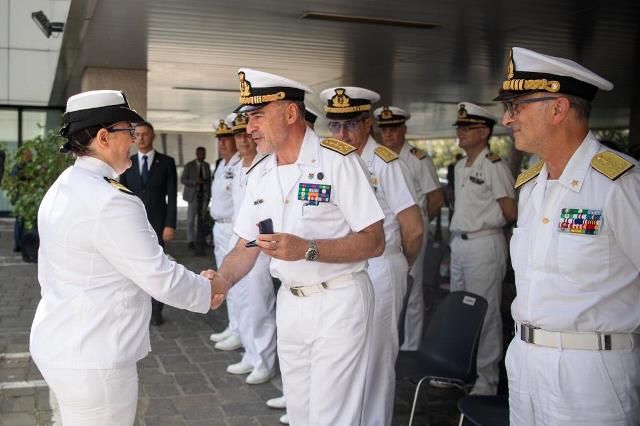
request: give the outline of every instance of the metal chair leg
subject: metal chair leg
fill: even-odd
[[[421,386],[424,381],[428,379],[425,377],[418,382],[414,396],[411,413],[410,417],[409,426],[412,426],[413,421],[418,398]]]
[[[464,420],[464,415],[462,414],[461,413],[459,421],[458,426],[463,426]]]

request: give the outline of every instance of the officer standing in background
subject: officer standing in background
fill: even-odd
[[[541,160],[518,177],[516,185],[520,190],[517,227],[511,240],[511,252],[518,294],[511,307],[517,333],[508,349],[506,364],[509,381],[511,424],[515,426],[537,424],[640,425],[640,247],[640,229],[637,213],[640,208],[640,170],[636,161],[601,145],[589,130],[591,103],[599,89],[612,90],[613,84],[573,61],[514,47],[507,74],[498,98],[505,106],[503,124],[512,128],[517,149],[538,155]]]
[[[373,122],[372,104],[380,99],[378,94],[370,90],[357,87],[334,87],[322,91],[320,97],[325,104],[324,109],[329,122],[328,126],[334,137],[350,144],[355,148],[369,171],[376,196],[384,214],[385,250],[381,256],[369,259],[368,273],[373,284],[375,299],[372,342],[368,368],[363,411],[362,426],[391,425],[395,393],[395,363],[399,348],[398,323],[406,290],[409,269],[420,252],[423,236],[423,220],[406,166],[395,152],[377,143],[370,135]]]
[[[217,268],[221,265],[228,252],[230,240],[233,234],[233,210],[232,187],[235,166],[241,162],[241,158],[237,153],[232,129],[225,119],[220,119],[214,132],[218,142],[218,152],[221,160],[215,171],[211,186],[212,198],[210,208],[210,213],[215,222],[213,228],[214,252]],[[216,343],[214,347],[219,350],[231,351],[241,347],[238,319],[234,311],[233,300],[227,300],[228,326],[223,332],[211,334],[210,340]],[[233,295],[226,298],[233,299]]]
[[[267,382],[275,375],[276,341],[275,298],[273,283],[269,268],[269,257],[260,253],[252,270],[229,291],[228,303],[234,303],[233,309],[239,322],[239,336],[245,351],[240,362],[228,366],[227,372],[231,374],[249,374],[246,380],[246,384],[259,384]],[[263,159],[263,155],[257,156],[256,144],[246,130],[248,119],[242,114],[233,113],[227,117],[227,123],[231,125],[238,153],[242,160],[233,168],[232,194],[234,211],[233,215],[234,223],[246,192],[247,172],[254,163]],[[232,250],[240,239],[234,232],[229,242],[228,251]]]
[[[419,254],[410,271],[413,282],[409,289],[404,327],[404,341],[400,348],[401,350],[414,351],[418,349],[422,338],[425,309],[423,290],[424,268],[424,257],[427,244],[429,223],[437,216],[444,203],[444,193],[440,185],[435,166],[430,156],[426,153],[410,145],[405,139],[407,130],[406,121],[410,119],[410,114],[401,108],[390,106],[384,106],[375,110],[374,115],[381,134],[382,144],[396,153],[407,166],[417,198],[418,205],[421,209],[424,221],[424,234],[422,247]]]
[[[196,149],[196,159],[189,162],[185,165],[181,177],[181,181],[184,186],[183,195],[183,200],[188,203],[187,214],[187,232],[188,248],[195,249],[196,222],[196,218],[203,214],[204,206],[208,206],[211,195],[211,167],[209,163],[205,161],[206,155],[206,150],[203,146]]]
[[[160,245],[164,248],[166,242],[173,239],[177,218],[177,173],[174,158],[156,151],[153,146],[155,138],[155,132],[153,126],[147,122],[137,123],[135,130],[135,136],[138,152],[131,157],[132,165],[120,177],[120,182],[143,200],[148,219],[156,233]],[[152,298],[152,308],[151,325],[160,326],[165,322],[162,315],[163,303]]]
[[[334,139],[321,140],[304,122],[304,95],[312,90],[296,81],[260,71],[242,68],[239,72],[240,84],[240,112],[245,112],[249,119],[247,129],[257,144],[259,153],[272,153],[249,172],[246,194],[234,228],[240,239],[219,270],[213,282],[231,286],[248,273],[261,251],[271,257],[271,274],[283,282],[278,294],[277,313],[277,345],[289,417],[293,425],[356,425],[360,423],[371,335],[373,293],[369,277],[365,271],[366,259],[380,255],[384,251],[383,215],[365,171],[352,146]],[[259,234],[256,224],[262,222],[263,230],[271,220],[274,234]],[[259,248],[253,248],[248,242],[255,239]]]
[[[506,274],[507,248],[503,227],[516,219],[517,211],[513,186],[514,179],[508,167],[497,154],[490,151],[489,140],[496,120],[487,110],[468,102],[458,103],[458,117],[455,123],[459,146],[468,155],[455,165],[455,209],[450,226],[451,236],[451,291],[467,291],[484,297],[488,303],[488,308],[484,321],[478,351],[477,363],[478,375],[472,394],[496,395],[499,379],[499,364],[502,357],[502,323],[500,311],[502,283]]]

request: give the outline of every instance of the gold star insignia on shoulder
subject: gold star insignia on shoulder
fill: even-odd
[[[378,146],[374,151],[377,156],[387,163],[389,163],[399,158],[397,154],[393,151],[386,147],[382,146]]]
[[[411,148],[410,152],[416,157],[421,160],[427,157],[427,154],[423,151],[414,147],[415,148]]]
[[[135,195],[134,193],[125,186],[120,183],[116,180],[111,178],[105,177],[104,176],[105,181],[106,181],[111,184],[111,186],[120,191],[131,195]]]
[[[501,161],[501,157],[495,153],[491,152],[489,152],[485,157],[490,161],[493,163],[495,163]]]
[[[344,156],[345,156],[357,150],[351,145],[347,143],[334,138],[328,138],[321,141],[320,144],[323,147],[339,153]]]
[[[541,160],[525,171],[519,174],[516,180],[515,189],[517,189],[537,176],[538,176],[545,162]]]
[[[611,151],[601,151],[592,158],[591,162],[591,166],[596,170],[610,179],[613,180],[617,179],[629,170],[634,167],[634,164],[628,161],[622,157]]]

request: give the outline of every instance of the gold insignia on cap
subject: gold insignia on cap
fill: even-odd
[[[427,154],[423,151],[414,147],[415,148],[411,148],[410,153],[414,155],[416,157],[421,160],[427,157]]]
[[[388,106],[384,106],[380,116],[380,119],[385,120],[389,120],[393,118],[393,114],[390,110]]]
[[[241,71],[241,72],[238,73],[240,84],[240,96],[243,97],[247,97],[251,96],[251,84],[245,77],[245,73]]]
[[[497,154],[493,152],[488,152],[485,157],[490,161],[493,163],[495,163],[501,161],[501,157]]]
[[[345,93],[345,89],[341,88],[336,88],[335,91],[336,94],[331,98],[331,102],[333,107],[338,108],[346,108],[350,106],[350,99]]]
[[[634,164],[613,152],[609,151],[601,151],[592,158],[591,162],[591,166],[596,170],[610,179],[615,180],[634,167]]]
[[[395,152],[384,146],[378,146],[374,151],[377,156],[387,163],[389,163],[399,158],[397,154]]]
[[[134,193],[125,186],[114,179],[106,177],[104,177],[105,180],[111,184],[111,186],[120,191],[131,195],[135,195]]]
[[[321,141],[320,144],[323,147],[339,153],[345,156],[357,150],[351,145],[347,143],[334,138],[328,138]]]
[[[535,164],[531,167],[525,171],[519,174],[516,180],[514,188],[517,189],[537,176],[538,176],[544,164],[544,160],[540,160]]]
[[[216,136],[221,135],[231,134],[232,133],[232,129],[226,124],[225,120],[221,119],[220,119],[217,127],[215,131]]]
[[[335,91],[336,94],[329,100],[330,106],[324,105],[324,111],[328,113],[350,113],[371,110],[371,104],[369,103],[362,105],[350,106],[350,99],[345,93],[347,89],[341,88],[336,88]]]
[[[539,79],[530,80],[524,79],[513,79],[515,71],[515,65],[513,59],[513,52],[511,49],[507,72],[507,80],[503,81],[502,90],[509,91],[540,90],[547,91],[553,93],[560,91],[560,82],[555,80]]]
[[[511,80],[514,76],[515,66],[514,67],[513,56],[513,52],[514,51],[510,50],[510,56],[508,65],[507,70],[507,79]]]
[[[244,129],[247,127],[248,122],[248,118],[243,114],[238,114],[234,119],[232,125],[233,123],[232,130],[234,131]]]
[[[461,104],[458,111],[458,118],[466,118],[467,116],[466,106],[463,104]]]

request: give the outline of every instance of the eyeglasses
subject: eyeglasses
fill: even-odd
[[[342,121],[329,121],[328,126],[329,130],[333,133],[338,133],[344,128],[348,132],[356,131],[358,127],[358,123],[365,120],[364,117],[356,120]]]
[[[543,97],[524,99],[520,100],[512,101],[507,100],[502,102],[504,107],[505,112],[508,112],[510,118],[512,118],[519,113],[519,106],[521,105],[552,100],[558,99],[560,97],[554,97],[548,96],[550,97]]]
[[[116,128],[110,127],[105,129],[110,133],[121,132],[125,131],[129,132],[130,136],[135,139],[135,129],[134,127],[122,128]]]
[[[486,126],[481,125],[477,125],[475,126],[458,126],[456,130],[457,132],[464,133],[469,132],[473,130],[484,128],[486,128]]]

